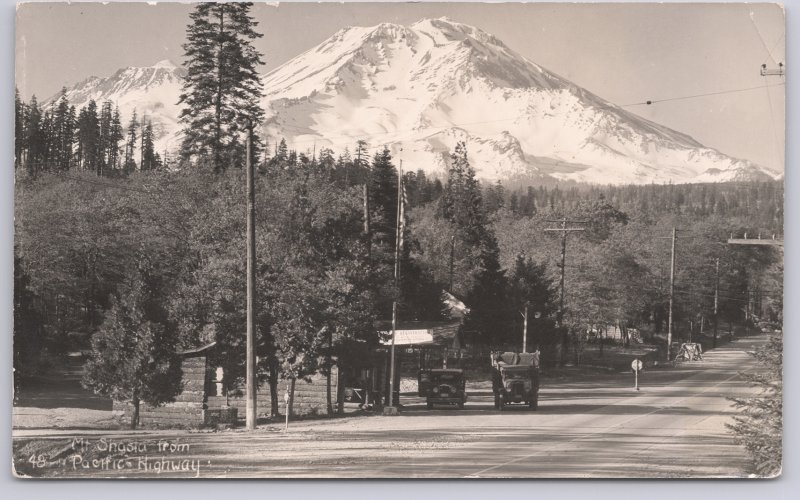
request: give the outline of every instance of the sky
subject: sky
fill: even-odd
[[[342,3],[255,4],[253,13],[264,36],[257,44],[265,59],[266,72],[316,45],[345,26],[371,26],[385,21],[409,25],[422,18],[447,16],[455,21],[476,26],[500,38],[507,46],[538,64],[604,98],[646,118],[688,134],[704,144],[729,155],[783,170],[785,135],[785,95],[782,77],[762,77],[758,70],[764,62],[771,68],[784,61],[786,48],[784,11],[776,4],[555,4],[419,3]],[[108,76],[123,66],[150,66],[165,58],[180,63],[191,4],[163,3],[149,4],[32,3],[18,6],[16,32],[16,85],[25,100],[34,94],[43,99],[89,76]],[[648,106],[636,103],[666,99]]]

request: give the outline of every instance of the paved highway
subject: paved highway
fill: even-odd
[[[37,468],[30,462],[23,471],[45,476],[162,477],[488,478],[578,478],[745,477],[748,459],[742,446],[736,445],[724,426],[736,414],[726,397],[753,392],[741,379],[738,373],[755,368],[748,352],[767,340],[765,336],[738,340],[706,354],[704,361],[645,371],[640,378],[641,391],[634,391],[632,374],[615,374],[581,381],[553,382],[542,386],[539,410],[534,412],[522,407],[501,412],[494,409],[490,392],[472,394],[465,409],[425,409],[424,400],[408,399],[401,416],[367,416],[293,423],[287,433],[279,426],[266,426],[251,434],[241,430],[216,432],[130,431],[113,432],[15,431],[15,449],[33,449],[44,440],[64,446],[73,438],[84,438],[87,445],[79,463],[73,453]],[[91,462],[109,442],[139,446],[136,450],[109,455],[114,460]]]

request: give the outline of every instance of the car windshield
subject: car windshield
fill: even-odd
[[[504,372],[504,378],[509,379],[525,379],[529,378],[529,374],[525,371],[508,371]]]
[[[433,374],[431,378],[435,383],[451,383],[460,381],[461,376],[460,374],[448,373],[443,374]]]

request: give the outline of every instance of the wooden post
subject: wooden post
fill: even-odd
[[[251,156],[252,140],[252,125],[248,129],[246,145],[247,209],[247,313],[246,364],[246,430],[255,430],[257,421],[257,390],[256,367],[255,336],[255,203],[254,173]]]
[[[528,304],[526,304],[523,316],[524,320],[523,333],[522,352],[525,353],[527,352],[527,337],[528,315]]]
[[[673,227],[672,235],[671,254],[670,280],[669,295],[669,311],[668,322],[667,345],[667,361],[670,361],[671,357],[671,347],[673,331],[673,308],[674,282],[675,258],[676,228]]]
[[[717,347],[718,329],[718,309],[719,287],[719,258],[716,258],[715,263],[715,283],[714,306],[713,343],[713,347]]]
[[[389,401],[387,406],[384,410],[384,414],[397,415],[397,410],[394,405],[395,373],[395,346],[398,310],[397,296],[393,302],[392,315],[392,335],[390,353],[389,394]],[[398,170],[397,215],[397,219],[395,249],[395,263],[394,270],[395,294],[399,295],[400,291],[400,283],[399,279],[401,250],[400,246],[402,218],[402,159]]]

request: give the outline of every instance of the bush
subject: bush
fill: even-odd
[[[756,396],[744,398],[730,398],[742,413],[734,418],[734,424],[725,424],[734,433],[737,443],[744,445],[751,456],[756,474],[765,477],[775,477],[780,474],[782,465],[782,351],[783,349],[781,334],[771,337],[765,346],[751,353],[759,362],[761,369],[755,373],[747,373],[742,375],[750,384],[762,389]]]

